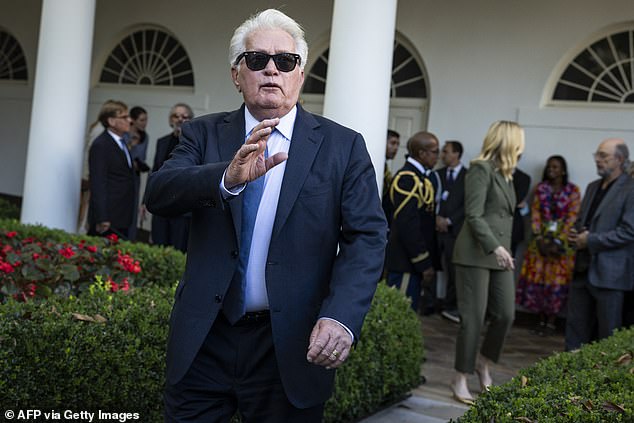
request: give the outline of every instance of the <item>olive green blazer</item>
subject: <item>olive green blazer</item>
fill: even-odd
[[[516,203],[516,199],[512,181],[508,181],[501,175],[492,161],[473,161],[467,173],[465,183],[465,221],[457,238],[453,254],[453,263],[466,266],[500,269],[493,252],[501,244],[510,252],[513,216]]]

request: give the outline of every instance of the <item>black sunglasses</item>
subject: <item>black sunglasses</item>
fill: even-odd
[[[298,63],[301,63],[301,58],[298,54],[290,53],[282,53],[271,55],[265,53],[253,51],[248,51],[240,54],[236,59],[233,66],[237,66],[240,60],[244,57],[247,68],[253,71],[259,71],[265,68],[272,57],[277,69],[282,72],[289,72],[293,71]]]

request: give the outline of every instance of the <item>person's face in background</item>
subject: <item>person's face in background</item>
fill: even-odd
[[[132,119],[131,127],[138,130],[143,131],[145,131],[148,123],[148,117],[146,113],[143,113],[138,116],[136,120]]]
[[[454,150],[452,144],[446,143],[443,147],[441,154],[441,160],[444,166],[450,167],[454,167],[458,165],[459,161],[459,156],[458,152]]]
[[[130,131],[130,126],[131,120],[127,110],[117,112],[117,117],[112,117],[108,119],[109,128],[112,132],[121,137],[126,133]]]
[[[615,154],[616,150],[616,144],[612,140],[608,140],[601,143],[595,153],[593,154],[598,175],[604,178],[610,178],[611,176],[620,175],[622,162]]]
[[[386,150],[386,159],[389,160],[393,159],[396,155],[397,154],[400,143],[400,137],[391,136],[387,139]]]
[[[181,106],[177,106],[172,112],[169,117],[169,122],[175,136],[179,136],[180,134],[182,124],[187,121],[191,119],[191,116],[187,108]]]
[[[440,153],[439,148],[439,144],[437,140],[433,140],[431,144],[421,152],[421,162],[426,169],[433,169],[437,162]]]
[[[547,161],[546,170],[546,176],[550,182],[561,181],[562,177],[563,177],[564,173],[563,167],[560,161],[556,159],[551,159]]]

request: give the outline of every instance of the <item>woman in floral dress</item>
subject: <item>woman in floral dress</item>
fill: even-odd
[[[576,219],[580,205],[580,191],[578,186],[569,182],[566,161],[562,156],[556,155],[548,158],[542,180],[536,187],[531,208],[531,224],[533,235],[526,252],[523,263],[516,293],[516,303],[540,315],[540,326],[538,330],[541,335],[554,332],[556,316],[565,304],[568,291],[568,286],[572,278],[574,263],[574,251],[568,244],[568,234]]]

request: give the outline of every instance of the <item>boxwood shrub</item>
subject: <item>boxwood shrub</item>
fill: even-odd
[[[46,301],[17,302],[11,299],[0,305],[0,409],[76,410],[139,413],[141,422],[162,422],[162,393],[164,382],[164,353],[174,286],[167,288],[158,285],[136,288],[126,292],[109,292],[97,283],[91,290],[78,297],[63,298],[52,296]],[[334,397],[327,403],[326,422],[346,422],[372,412],[387,402],[403,397],[411,387],[418,385],[423,352],[419,321],[401,294],[380,284],[358,344],[344,367],[338,371]]]
[[[515,378],[503,385],[494,388],[488,393],[479,397],[476,402],[458,422],[462,423],[499,422],[572,422],[576,423],[589,422],[634,422],[634,365],[632,358],[634,351],[634,328],[619,331],[609,338],[586,346],[575,352],[558,353],[539,362],[531,367],[521,370]]]

